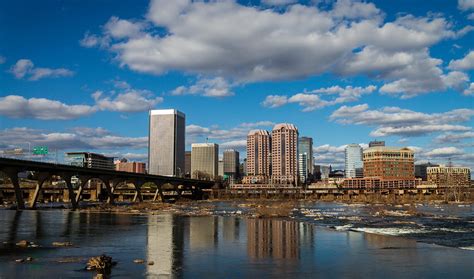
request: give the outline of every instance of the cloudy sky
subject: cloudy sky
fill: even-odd
[[[186,143],[201,142],[208,138],[226,148],[244,150],[246,135],[251,128],[271,129],[275,123],[288,122],[297,125],[301,136],[313,136],[317,163],[341,166],[344,144],[383,140],[392,146],[408,146],[416,150],[416,160],[446,163],[450,158],[454,164],[474,166],[473,116],[474,112],[474,0],[389,0],[367,1],[343,0],[336,1],[248,0],[243,1],[137,0],[120,1],[104,0],[70,1],[57,0],[37,1],[16,0],[0,2],[0,149],[44,145],[61,152],[89,150],[139,160],[146,160],[149,108],[176,108],[186,113]]]

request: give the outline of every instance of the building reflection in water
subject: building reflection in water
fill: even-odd
[[[148,262],[154,262],[154,265],[147,265],[147,275],[153,278],[169,278],[172,274],[176,274],[176,267],[180,267],[182,263],[183,247],[183,222],[183,218],[176,218],[172,215],[152,215],[148,217],[147,234],[147,241],[146,258]]]
[[[312,234],[312,228],[303,227],[301,231],[300,223],[288,220],[268,219],[247,219],[247,246],[248,256],[252,259],[270,258],[279,259],[299,259],[300,237],[306,242],[308,237],[311,238],[308,234]]]
[[[153,261],[154,265],[147,266],[147,275],[161,278],[180,277],[181,270],[186,253],[194,251],[205,251],[213,253],[225,247],[229,244],[245,241],[247,246],[247,254],[249,258],[254,260],[268,258],[298,261],[300,256],[300,248],[302,244],[306,248],[314,246],[314,226],[289,220],[267,219],[244,219],[227,216],[182,217],[170,215],[151,216],[148,217],[147,247],[146,256],[148,261]]]
[[[219,217],[215,216],[204,216],[206,217],[189,218],[189,228],[188,232],[189,238],[189,248],[191,251],[195,250],[212,248],[218,244],[219,237],[218,236],[218,227]]]

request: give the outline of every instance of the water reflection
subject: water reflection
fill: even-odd
[[[274,219],[249,219],[230,216],[180,217],[169,214],[155,215],[127,215],[82,213],[66,211],[0,211],[0,243],[7,241],[11,244],[23,239],[39,243],[43,248],[22,249],[13,245],[0,245],[0,278],[55,277],[59,272],[62,277],[91,278],[90,273],[80,271],[85,262],[58,264],[58,260],[64,257],[76,257],[85,258],[106,253],[119,262],[111,274],[116,278],[196,278],[229,278],[229,272],[237,278],[256,277],[297,278],[322,277],[351,277],[355,269],[361,277],[374,277],[385,274],[397,274],[399,267],[404,267],[404,275],[412,274],[422,277],[433,275],[451,275],[455,273],[463,277],[474,275],[473,267],[469,265],[474,259],[474,255],[462,250],[424,245],[412,240],[352,232],[339,232],[317,228],[313,225],[292,220]],[[65,248],[54,248],[50,245],[54,241],[71,241],[77,247]],[[14,263],[15,258],[31,256],[35,259],[34,263],[19,265]],[[139,257],[154,265],[137,265],[132,262]],[[373,266],[377,267],[375,274]]]
[[[249,219],[247,222],[247,249],[249,257],[253,259],[267,258],[284,259],[298,259],[299,255],[299,229],[298,222],[292,221],[268,219]]]

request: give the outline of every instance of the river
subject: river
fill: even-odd
[[[24,211],[0,210],[0,278],[91,278],[94,273],[84,270],[85,263],[89,257],[105,254],[110,255],[117,264],[112,270],[111,278],[334,278],[473,278],[474,274],[474,238],[472,205],[458,206],[454,205],[405,207],[347,205],[332,203],[305,203],[298,207],[291,218],[250,218],[239,212],[234,203],[216,203],[213,216],[181,216],[170,213],[150,214],[117,214],[50,210]],[[14,244],[21,240],[31,241],[40,247],[21,248]],[[53,247],[53,241],[72,242],[72,247]],[[32,262],[18,263],[14,260],[32,257]],[[134,259],[145,259],[145,264],[135,264]]]

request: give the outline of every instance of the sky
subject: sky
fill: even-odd
[[[283,0],[239,1],[141,0],[114,1],[110,0],[0,1],[0,149],[47,146],[59,154],[69,151],[89,151],[141,161],[147,161],[148,113],[150,109],[178,109],[186,114],[186,139],[188,151],[191,143],[208,141],[219,143],[221,151],[232,147],[242,152],[241,158],[245,157],[246,134],[253,129],[272,129],[273,125],[284,122],[295,124],[301,136],[311,136],[314,142],[315,164],[343,166],[345,144],[358,143],[365,147],[370,140],[385,140],[387,145],[413,148],[417,162],[431,162],[474,167],[474,127],[474,0],[388,0],[370,1],[340,0],[301,1]]]

